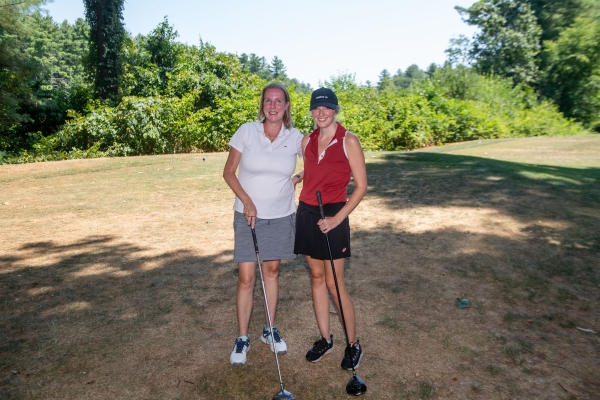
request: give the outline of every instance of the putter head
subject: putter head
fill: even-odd
[[[284,389],[283,389],[273,397],[273,400],[295,400],[295,399],[291,393]]]
[[[366,385],[362,379],[355,375],[350,379],[346,387],[346,392],[351,395],[355,396],[359,396],[363,394],[367,391],[367,389]]]

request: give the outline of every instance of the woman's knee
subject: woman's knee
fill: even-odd
[[[325,274],[323,269],[321,268],[310,268],[310,277],[312,282],[325,283]]]
[[[280,263],[277,261],[267,261],[262,264],[263,274],[266,279],[275,279],[278,277],[279,273],[279,269]]]
[[[253,290],[255,283],[255,278],[254,276],[244,275],[239,275],[238,280],[238,287],[243,290]]]

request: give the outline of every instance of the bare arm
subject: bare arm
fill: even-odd
[[[292,177],[292,181],[294,185],[294,189],[298,183],[302,182],[304,174],[304,170],[303,170],[298,173]],[[305,135],[302,139],[301,144],[303,159],[305,159],[305,149],[307,144],[309,140],[309,135]]]
[[[252,200],[242,187],[236,175],[236,171],[240,162],[242,153],[234,148],[230,147],[229,153],[223,173],[223,178],[236,195],[242,202],[244,206],[244,215],[246,218],[248,225],[254,228],[257,213],[256,208]]]
[[[355,189],[343,208],[333,217],[326,217],[326,219],[318,222],[319,227],[325,232],[327,232],[339,225],[358,205],[366,193],[367,189],[367,180],[365,159],[364,154],[357,137],[353,134],[346,134],[345,142],[347,155],[355,185]]]
[[[304,173],[304,170],[303,170],[299,172],[292,177],[292,182],[295,188],[298,183],[302,182]]]

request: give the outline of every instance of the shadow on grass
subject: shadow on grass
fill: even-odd
[[[391,210],[406,209],[420,206],[477,208],[481,207],[492,208],[514,219],[531,225],[526,229],[534,236],[542,240],[554,235],[562,237],[562,247],[577,246],[600,252],[600,168],[579,169],[566,167],[540,166],[464,156],[422,152],[382,154],[382,162],[368,164],[369,197],[380,197]],[[563,222],[566,227],[557,231],[539,224],[540,220]]]
[[[222,330],[221,313],[226,309],[232,313],[237,271],[231,261],[231,252],[204,257],[181,250],[156,255],[146,249],[111,236],[92,236],[76,242],[63,245],[50,242],[32,242],[24,244],[17,253],[2,257],[0,277],[0,308],[3,324],[0,346],[0,364],[4,371],[17,371],[0,379],[0,398],[19,398],[26,393],[38,393],[38,397],[45,397],[42,387],[52,381],[57,385],[87,368],[92,369],[93,358],[113,358],[117,370],[128,364],[119,358],[132,346],[144,346],[145,339],[151,347],[156,338],[153,332],[162,328],[169,334],[170,323],[189,318],[185,325],[187,335],[197,334],[205,339]],[[27,266],[27,261],[37,266]]]

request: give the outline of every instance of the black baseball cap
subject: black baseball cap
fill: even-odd
[[[334,92],[330,89],[322,87],[313,91],[312,96],[311,94],[310,109],[311,111],[317,107],[324,106],[335,110],[338,106],[338,100]]]

